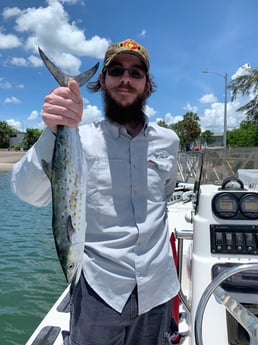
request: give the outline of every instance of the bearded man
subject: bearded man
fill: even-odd
[[[156,88],[151,78],[148,50],[134,40],[128,39],[121,42],[111,44],[106,51],[102,69],[97,81],[87,85],[91,91],[102,91],[105,118],[98,122],[80,126],[79,131],[88,169],[86,210],[87,222],[83,267],[81,277],[77,285],[71,287],[71,307],[70,332],[66,336],[64,342],[70,345],[161,345],[170,343],[168,338],[173,298],[178,294],[179,284],[170,246],[166,202],[170,197],[176,184],[178,137],[172,130],[163,128],[154,123],[150,123],[144,112],[146,100]],[[12,179],[13,189],[24,200],[34,205],[43,206],[51,201],[51,186],[41,166],[42,159],[51,163],[55,139],[55,134],[58,125],[73,127],[78,126],[82,118],[83,102],[77,82],[72,80],[67,87],[58,87],[45,97],[42,116],[47,128],[38,141],[18,166],[14,167]],[[32,193],[34,184],[37,191]]]

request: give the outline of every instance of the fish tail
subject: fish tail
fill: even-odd
[[[73,80],[77,81],[80,87],[85,84],[88,80],[90,80],[92,76],[96,73],[97,69],[98,69],[99,63],[98,63],[90,69],[87,71],[75,76],[70,75],[66,74],[59,69],[45,54],[38,46],[38,50],[42,60],[50,72],[59,84],[61,86],[68,86],[69,81]]]

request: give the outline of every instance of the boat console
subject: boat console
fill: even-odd
[[[195,187],[195,198],[191,215],[186,218],[192,223],[192,231],[176,231],[176,237],[180,241],[191,238],[191,249],[188,256],[188,273],[191,284],[191,289],[187,302],[187,308],[190,312],[190,336],[187,342],[192,345],[258,345],[258,200],[258,190],[255,185],[249,186],[237,176],[225,178],[220,184],[202,184],[200,178]],[[186,297],[181,293],[183,303]],[[179,251],[179,256],[183,253]],[[179,258],[179,263],[183,261]]]
[[[198,211],[193,216],[193,229],[192,280],[192,312],[196,309],[199,301],[204,290],[216,276],[229,268],[253,262],[257,262],[258,246],[258,193],[240,188],[222,188],[212,185],[202,185],[200,188]],[[221,307],[213,297],[207,307],[208,319],[213,320],[215,326],[211,329],[206,327],[207,331],[206,337],[217,339],[217,344],[234,345],[250,345],[250,340],[247,331],[232,317],[230,313]],[[222,288],[236,298],[242,305],[253,313],[258,316],[258,271],[248,270],[250,271],[240,272],[225,280],[221,285]],[[206,344],[211,344],[207,340]]]

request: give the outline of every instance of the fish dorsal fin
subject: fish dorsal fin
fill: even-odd
[[[45,54],[38,46],[39,53],[41,57],[42,60],[50,72],[59,84],[61,86],[68,86],[68,83],[72,80],[76,80],[78,83],[80,87],[86,83],[96,72],[98,68],[99,64],[100,63],[98,63],[90,69],[87,71],[75,76],[73,76],[66,74],[59,69]]]

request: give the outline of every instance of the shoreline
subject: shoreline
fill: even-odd
[[[25,154],[27,152],[23,151],[9,151],[4,149],[0,149],[0,171],[2,171],[11,170],[14,164],[20,160]]]

